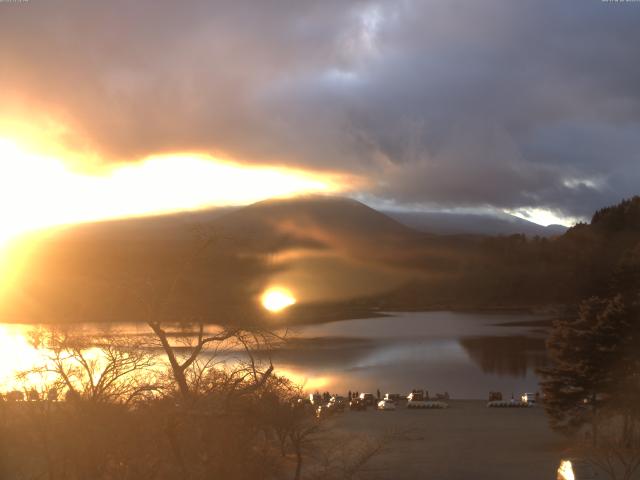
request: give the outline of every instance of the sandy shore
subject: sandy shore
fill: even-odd
[[[379,438],[392,434],[383,453],[374,459],[367,474],[368,479],[493,480],[507,479],[530,480],[556,479],[555,472],[563,451],[569,446],[567,440],[551,431],[542,407],[524,408],[486,408],[486,401],[470,400],[451,400],[449,410],[408,410],[402,407],[395,411],[382,412],[371,409],[366,412],[346,412],[328,420],[334,428],[348,433],[369,435]]]

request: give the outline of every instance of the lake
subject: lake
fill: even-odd
[[[405,393],[414,388],[427,389],[431,394],[447,392],[454,398],[486,398],[489,391],[502,391],[505,397],[539,389],[535,369],[545,363],[544,341],[549,317],[518,314],[492,314],[445,312],[412,312],[408,313],[389,313],[382,317],[340,321],[296,327],[288,331],[288,344],[272,356],[277,372],[288,376],[309,391],[319,390],[346,395],[347,391]],[[38,356],[29,342],[29,326],[0,323],[0,349],[3,359],[0,366],[0,385],[6,390],[19,387],[12,378],[16,371],[30,368],[38,362]],[[118,324],[109,328],[131,335],[145,335],[150,332],[145,324]],[[88,336],[105,328],[91,324],[82,324],[72,327]]]
[[[341,321],[303,327],[293,330],[293,339],[288,347],[274,356],[274,364],[300,382],[306,382],[307,389],[345,393],[349,391],[390,392],[405,393],[414,388],[427,389],[430,393],[445,392],[456,398],[486,398],[490,390],[501,391],[508,396],[538,389],[538,379],[534,370],[545,363],[544,342],[549,318],[531,315],[462,313],[452,312],[414,312],[408,313],[391,313],[386,317]]]

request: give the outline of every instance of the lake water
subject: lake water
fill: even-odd
[[[384,317],[341,321],[298,327],[289,331],[287,345],[272,356],[277,371],[304,385],[306,390],[328,391],[345,395],[348,391],[405,393],[414,388],[426,389],[432,394],[446,391],[454,398],[486,398],[490,390],[502,391],[505,397],[539,389],[535,369],[545,363],[544,342],[545,337],[544,316],[439,312],[418,312],[414,313],[391,313]],[[38,362],[38,356],[29,342],[29,326],[0,324],[0,348],[3,360],[0,364],[0,385],[6,390],[17,387],[12,378],[16,371],[30,368]],[[142,324],[120,324],[111,328],[132,335],[147,335],[150,328]],[[95,325],[85,324],[72,327],[90,336],[98,330]]]
[[[534,370],[545,363],[544,343],[546,335],[545,318],[541,316],[442,312],[420,312],[416,313],[394,313],[384,317],[343,321],[307,326],[294,330],[291,345],[273,358],[275,365],[302,383],[306,381],[307,389],[344,393],[348,391],[389,392],[405,393],[414,388],[427,389],[430,393],[445,392],[456,398],[486,398],[489,391],[501,391],[508,397],[527,391],[535,392],[538,388],[538,379]]]

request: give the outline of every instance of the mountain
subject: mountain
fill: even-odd
[[[224,321],[237,316],[238,309],[250,304],[246,300],[255,296],[269,269],[259,258],[240,255],[238,249],[227,242],[217,242],[205,251],[202,247],[209,234],[207,227],[217,218],[228,213],[230,209],[211,209],[197,212],[187,212],[74,225],[35,234],[25,242],[30,246],[19,269],[14,272],[15,279],[7,290],[0,292],[0,321],[36,323],[40,322],[117,321],[146,321],[152,316],[162,315],[166,319],[176,321],[206,317]]]
[[[269,279],[272,284],[291,286],[301,302],[330,303],[347,301],[365,296],[375,295],[400,286],[408,281],[417,265],[428,261],[436,266],[446,255],[439,254],[449,246],[435,246],[431,236],[414,230],[379,212],[355,200],[329,196],[307,196],[290,199],[267,200],[234,211],[211,222],[208,228],[231,241],[246,254],[250,254],[264,257],[275,270]],[[432,245],[428,256],[424,250],[427,244]]]
[[[233,238],[260,251],[274,251],[292,247],[333,248],[347,251],[357,256],[362,253],[379,256],[390,249],[408,245],[419,241],[424,235],[393,219],[355,200],[341,197],[313,195],[293,198],[266,200],[233,211],[215,219],[210,224],[211,229]]]
[[[5,292],[0,292],[0,321],[48,322],[91,321],[143,321],[153,318],[175,321],[203,320],[227,323],[268,319],[259,302],[261,293],[270,286],[286,286],[294,292],[299,304],[289,309],[291,317],[308,321],[370,314],[376,310],[409,310],[443,308],[517,308],[576,303],[579,299],[606,291],[614,273],[627,284],[637,285],[640,260],[640,196],[597,212],[589,224],[578,224],[561,235],[548,237],[524,220],[498,219],[496,224],[481,216],[414,215],[384,214],[356,201],[342,198],[314,196],[266,201],[240,208],[207,210],[71,226],[34,237]],[[439,235],[419,231],[409,225],[453,235]],[[505,234],[497,236],[486,235],[487,230]],[[527,235],[510,233],[521,230]]]
[[[239,229],[250,227],[259,229],[272,228],[279,228],[282,224],[297,223],[303,225],[312,224],[341,234],[362,236],[373,235],[396,236],[414,236],[415,234],[410,228],[382,213],[358,201],[349,198],[332,196],[310,195],[292,198],[274,199],[258,202],[243,208],[237,209],[222,217],[218,217],[217,222],[230,228]]]
[[[89,319],[107,321],[144,319],[147,315],[145,304],[165,303],[164,297],[171,296],[171,305],[163,306],[163,315],[173,319],[204,318],[222,321],[240,317],[256,317],[261,310],[257,301],[261,292],[271,284],[295,285],[303,301],[336,301],[384,291],[406,281],[406,274],[396,265],[407,252],[419,247],[423,235],[356,201],[340,197],[315,197],[263,201],[243,208],[206,210],[84,224],[61,228],[39,237],[12,290],[0,304],[0,319],[8,321],[48,322]],[[178,276],[180,292],[174,292]]]
[[[461,234],[482,235],[502,235],[523,234],[529,236],[551,237],[561,235],[566,232],[567,228],[561,225],[550,225],[545,227],[509,214],[476,214],[436,212],[383,211],[388,216],[413,229],[439,235],[457,235]]]

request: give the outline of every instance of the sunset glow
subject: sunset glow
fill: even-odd
[[[19,389],[22,385],[15,377],[18,372],[32,369],[43,361],[43,355],[34,348],[29,342],[28,335],[30,327],[19,325],[0,325],[0,367],[0,391],[8,391],[14,389]]]
[[[538,208],[531,208],[533,209],[515,210],[505,210],[505,213],[516,216],[516,217],[533,222],[539,225],[545,226],[554,225],[562,225],[568,227],[576,224],[581,219],[567,216],[561,216],[551,210]]]
[[[242,205],[268,198],[310,193],[333,193],[343,190],[339,179],[329,174],[320,174],[278,167],[247,166],[201,154],[172,154],[152,156],[135,163],[113,164],[88,173],[73,170],[64,160],[31,152],[6,139],[0,139],[0,201],[3,206],[0,215],[0,248],[17,235],[34,230],[60,225],[194,209],[210,206]]]
[[[296,303],[296,300],[292,293],[288,289],[280,287],[273,287],[264,292],[261,298],[261,302],[264,308],[272,312],[279,312]]]

